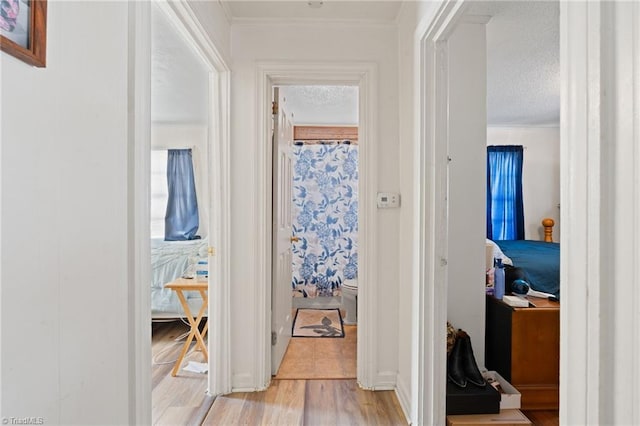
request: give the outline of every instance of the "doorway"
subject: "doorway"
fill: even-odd
[[[274,343],[272,357],[272,373],[278,379],[356,378],[358,247],[358,86],[323,85],[291,86],[274,86],[273,205],[274,227],[272,297]],[[281,260],[290,264],[281,265]]]
[[[131,153],[136,173],[132,173],[131,188],[135,214],[132,232],[132,272],[135,276],[136,286],[132,289],[136,302],[132,307],[136,339],[131,340],[134,347],[136,395],[136,423],[147,424],[152,423],[151,331],[152,307],[149,286],[153,276],[150,266],[151,252],[150,235],[150,190],[153,114],[151,110],[152,94],[152,24],[153,14],[157,13],[168,22],[172,32],[187,45],[187,49],[202,65],[207,86],[203,94],[205,109],[202,120],[207,123],[196,130],[183,128],[169,133],[171,142],[180,144],[186,134],[196,135],[203,140],[206,151],[199,160],[199,164],[207,166],[208,172],[201,176],[199,185],[207,188],[202,196],[205,201],[203,206],[208,243],[204,246],[204,257],[208,259],[208,276],[216,276],[216,284],[208,293],[209,311],[215,310],[219,321],[210,324],[208,332],[209,344],[208,374],[204,386],[209,396],[230,391],[229,376],[229,271],[229,178],[228,162],[229,150],[229,71],[222,56],[196,20],[188,6],[182,2],[166,2],[132,4],[131,11],[135,21],[135,47],[132,43],[136,59],[130,75],[133,88],[131,98],[133,120],[131,130],[135,147]],[[190,146],[193,154],[196,145],[191,142],[181,144]]]
[[[446,358],[444,324],[449,320],[456,321],[455,326],[471,331],[475,356],[480,366],[485,365],[485,287],[477,288],[473,283],[484,280],[479,271],[485,271],[484,246],[486,219],[483,213],[486,209],[485,187],[487,179],[485,170],[487,125],[485,33],[484,26],[489,18],[481,13],[474,16],[464,16],[469,9],[461,2],[451,2],[444,6],[422,39],[421,50],[423,61],[420,78],[424,123],[420,138],[421,152],[421,173],[425,178],[421,193],[421,238],[426,243],[421,249],[421,282],[420,295],[421,311],[425,314],[432,310],[434,329],[418,331],[418,339],[423,341],[418,355],[423,373],[419,381],[419,423],[443,423],[445,418]],[[460,269],[463,264],[473,276],[462,277],[467,273]],[[476,211],[481,213],[473,216],[464,210]],[[423,413],[423,408],[431,410]]]
[[[207,271],[211,224],[210,175],[213,171],[209,161],[210,140],[209,67],[199,56],[192,43],[180,32],[168,13],[153,2],[151,8],[151,117],[150,216],[152,348],[152,423],[163,423],[177,415],[186,415],[192,407],[204,405],[208,381],[208,360],[206,350],[196,339],[191,339],[191,318],[197,317],[205,302],[199,292],[185,292],[186,306],[175,291],[164,287],[169,283],[205,281],[207,276],[195,273]],[[201,324],[204,344],[208,342]]]
[[[258,65],[259,73],[257,92],[259,105],[263,106],[259,124],[259,139],[268,142],[258,148],[259,168],[258,173],[263,184],[258,194],[257,204],[260,208],[256,216],[267,218],[258,224],[257,241],[265,256],[257,256],[257,269],[265,272],[266,277],[272,277],[272,210],[272,152],[271,145],[272,99],[273,87],[295,85],[358,86],[359,118],[359,194],[360,204],[366,206],[358,212],[359,251],[358,256],[358,282],[366,282],[367,286],[358,289],[357,370],[357,380],[363,388],[371,389],[379,379],[377,375],[376,364],[377,341],[374,329],[376,322],[371,307],[377,305],[377,280],[372,259],[375,259],[376,248],[370,233],[376,228],[376,216],[373,208],[377,185],[375,173],[376,135],[374,129],[376,111],[375,86],[376,82],[375,65],[367,63],[319,64],[264,63]],[[261,329],[256,338],[260,343],[261,353],[257,357],[263,360],[260,373],[266,386],[270,381],[272,369],[272,352],[271,279],[269,285],[257,294],[257,330]],[[289,312],[291,308],[291,281],[287,284]]]

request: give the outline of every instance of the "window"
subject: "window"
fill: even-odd
[[[168,198],[167,169],[167,150],[153,150],[151,153],[151,183],[150,187],[151,195],[150,208],[151,238],[164,238],[165,234],[165,220]]]
[[[487,238],[494,240],[509,240],[524,239],[524,223],[522,187],[523,146],[487,146]]]

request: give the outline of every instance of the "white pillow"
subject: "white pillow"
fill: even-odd
[[[492,258],[498,258],[502,259],[502,263],[504,264],[513,266],[513,263],[511,259],[505,255],[497,244],[493,241],[489,239],[486,239],[486,243],[487,245],[491,245],[492,249]]]

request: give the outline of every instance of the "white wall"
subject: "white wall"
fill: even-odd
[[[46,424],[130,424],[136,417],[136,402],[132,393],[135,361],[129,358],[133,343],[129,276],[130,204],[128,199],[129,161],[128,120],[128,94],[129,5],[125,2],[56,2],[48,2],[47,68],[36,69],[4,53],[0,54],[2,86],[1,101],[1,257],[1,384],[0,417],[42,416]],[[229,30],[218,4],[199,5],[207,14],[202,21],[220,24],[209,27],[224,52],[229,52]]]
[[[362,61],[377,62],[379,83],[377,97],[379,101],[377,135],[380,145],[378,170],[379,190],[399,191],[398,150],[397,42],[395,25],[318,24],[307,23],[302,24],[250,24],[234,25],[232,33],[233,68],[232,87],[232,130],[231,171],[232,191],[231,208],[233,212],[231,270],[232,278],[232,381],[234,389],[264,386],[258,374],[255,354],[259,352],[253,340],[255,319],[253,310],[255,289],[267,281],[254,270],[254,236],[256,228],[255,211],[259,209],[255,204],[255,192],[258,188],[255,166],[256,144],[266,142],[256,140],[256,61],[304,61],[309,62]],[[377,348],[378,374],[390,376],[394,381],[398,366],[397,336],[398,332],[398,242],[399,210],[378,211],[378,228],[372,231],[377,236],[378,258],[372,260],[376,265],[381,292],[377,297],[381,305],[373,308],[379,313],[380,322],[372,326],[378,334],[379,347]]]
[[[486,161],[481,160],[486,157],[486,52],[485,24],[461,22],[450,36],[448,42],[449,76],[448,86],[449,124],[449,153],[448,234],[448,288],[447,317],[454,327],[463,329],[470,335],[476,360],[480,366],[484,364],[485,310],[485,261]]]
[[[553,237],[555,242],[560,242],[560,211],[558,207],[560,203],[560,139],[559,128],[555,127],[487,127],[487,145],[524,145],[523,172],[523,193],[525,228],[525,238],[533,240],[544,240],[544,230],[541,224],[542,219],[549,217],[555,221]]]
[[[123,2],[48,2],[47,68],[37,69],[1,53],[2,79],[2,189],[2,296],[1,315],[2,337],[2,417],[43,416],[46,424],[124,424],[128,422],[130,408],[128,348],[129,344],[128,289],[127,110],[128,4]]]
[[[187,124],[159,123],[152,123],[151,132],[151,149],[163,150],[174,149],[192,149],[192,154],[198,204],[199,222],[199,228],[198,235],[204,238],[208,236],[209,214],[209,184],[207,164],[208,154],[208,129],[207,125]]]

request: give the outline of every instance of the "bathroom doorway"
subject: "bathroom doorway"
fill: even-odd
[[[280,298],[289,297],[288,304],[279,310],[288,311],[289,318],[274,319],[274,325],[286,325],[292,332],[291,340],[276,342],[282,337],[277,334],[271,372],[275,379],[325,379],[356,378],[358,253],[358,193],[359,185],[358,144],[359,90],[357,86],[333,85],[283,85],[274,87],[274,99],[278,99],[274,112],[274,130],[287,140],[289,161],[274,161],[274,224],[283,222],[281,215],[290,219],[288,269],[284,278],[274,276],[274,289],[271,304],[281,303]],[[312,338],[296,336],[301,327],[311,330],[315,325],[305,321],[318,322],[315,335],[339,335],[339,338],[316,337]],[[279,191],[278,177],[289,180],[290,191]],[[274,260],[273,271],[283,271],[275,262],[278,251],[274,244]],[[288,291],[275,283],[287,282]],[[274,137],[274,157],[279,152]],[[277,200],[283,192],[284,204]],[[274,241],[278,231],[274,225]],[[280,212],[278,205],[286,208]]]

